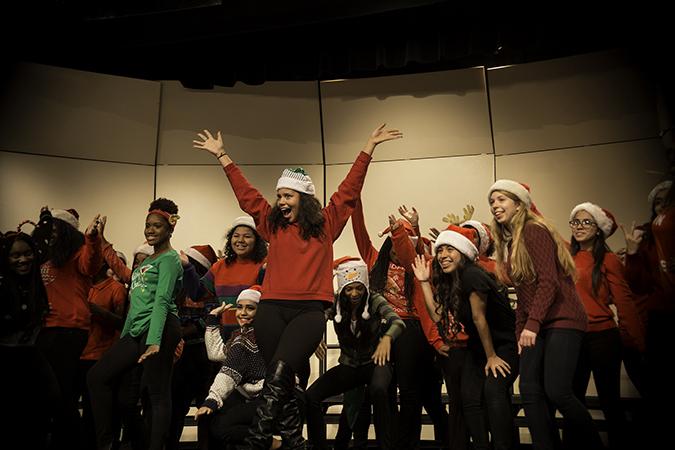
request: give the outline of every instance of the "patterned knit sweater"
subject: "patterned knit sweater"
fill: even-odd
[[[265,376],[265,363],[257,345],[254,329],[250,327],[244,327],[234,332],[224,345],[222,341],[217,316],[209,315],[207,319],[207,332],[205,338],[209,359],[216,361],[222,361],[222,366],[215,378],[210,388],[209,393],[203,405],[217,411],[222,406],[225,399],[236,389],[249,398],[257,396],[261,392]]]
[[[519,283],[515,286],[518,302],[516,313],[516,338],[519,339],[522,330],[526,329],[535,333],[539,333],[541,329],[554,328],[565,328],[585,331],[587,326],[587,317],[583,304],[576,291],[574,282],[570,276],[566,276],[557,258],[555,241],[547,229],[533,223],[526,223],[522,233],[522,237],[535,269],[536,279],[529,283]],[[512,279],[510,262],[511,252],[510,247],[507,262],[507,275]]]

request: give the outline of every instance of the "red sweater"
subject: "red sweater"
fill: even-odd
[[[588,332],[600,331],[615,328],[617,325],[614,319],[614,314],[609,305],[613,303],[616,306],[622,338],[626,346],[643,351],[645,347],[645,329],[634,301],[634,297],[624,277],[622,264],[614,253],[609,252],[605,254],[602,269],[602,278],[598,290],[597,296],[593,296],[592,281],[592,274],[594,261],[592,253],[581,250],[574,257],[577,273],[576,290],[583,302],[588,318]]]
[[[91,287],[88,300],[89,302],[123,317],[127,296],[127,292],[124,286],[113,278],[109,277]],[[94,315],[93,315],[87,344],[81,355],[80,359],[87,360],[99,360],[102,356],[113,344],[120,334],[120,330]]]
[[[388,278],[392,279],[397,285],[398,295],[388,290],[383,294],[400,318],[419,320],[423,331],[429,342],[434,348],[439,349],[444,343],[435,324],[429,315],[426,307],[422,288],[414,277],[415,283],[413,291],[412,310],[408,311],[406,297],[401,293],[405,292],[404,281],[405,271],[412,273],[412,267],[416,254],[414,246],[403,226],[399,226],[392,234],[393,247],[401,265],[391,263],[388,272]],[[359,253],[370,271],[374,266],[379,254],[378,250],[373,246],[366,228],[361,200],[359,200],[352,215],[352,226]],[[404,269],[399,272],[399,268]]]
[[[90,326],[90,312],[88,302],[88,296],[92,283],[91,278],[99,271],[102,264],[99,237],[92,238],[85,235],[85,243],[71,258],[63,267],[55,267],[50,260],[41,266],[42,277],[46,290],[50,307],[50,311],[46,318],[46,327],[57,327],[76,328],[88,330]]]
[[[268,263],[262,287],[263,292],[262,299],[299,300],[320,300],[332,304],[334,297],[332,280],[333,256],[333,242],[338,238],[351,214],[361,190],[371,158],[368,154],[361,152],[346,177],[332,196],[328,205],[321,210],[325,220],[323,227],[324,236],[307,240],[302,238],[298,224],[294,223],[272,232],[268,219],[272,207],[253,186],[252,187],[235,164],[230,164],[223,169],[228,177],[241,208],[254,218],[257,230],[261,237],[269,242]]]
[[[522,233],[522,239],[533,263],[537,278],[531,283],[518,283],[515,287],[517,297],[516,320],[516,338],[519,339],[523,328],[538,334],[540,329],[557,328],[567,328],[585,331],[587,326],[587,316],[582,303],[576,291],[574,282],[570,276],[565,275],[558,261],[555,241],[546,228],[532,223],[526,223]],[[513,279],[510,266],[511,250],[510,246],[506,269],[509,279]]]

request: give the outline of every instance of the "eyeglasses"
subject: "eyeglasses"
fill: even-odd
[[[580,220],[576,219],[575,219],[569,221],[569,226],[572,228],[577,228],[580,226],[585,229],[591,228],[593,226],[597,224],[591,220],[587,219]]]

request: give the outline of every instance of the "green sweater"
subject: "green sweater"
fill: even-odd
[[[170,250],[155,257],[151,256],[147,258],[133,271],[130,289],[130,307],[121,336],[129,334],[133,337],[137,337],[148,331],[146,345],[160,345],[167,314],[171,313],[177,316],[177,307],[175,303],[175,299],[182,286],[183,270],[178,253],[174,250]]]

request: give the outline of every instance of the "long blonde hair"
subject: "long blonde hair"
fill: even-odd
[[[522,233],[526,224],[531,223],[544,228],[551,234],[556,246],[557,261],[564,273],[574,279],[576,275],[576,271],[574,261],[562,237],[555,228],[542,217],[534,213],[516,196],[508,191],[498,191],[510,198],[520,207],[510,221],[508,226],[499,223],[493,218],[491,225],[495,246],[498,278],[503,281],[510,281],[516,284],[528,284],[534,282],[537,277],[536,270],[522,237]],[[510,276],[506,274],[507,244],[511,241]]]

